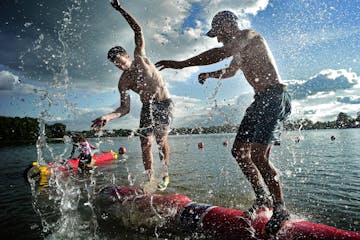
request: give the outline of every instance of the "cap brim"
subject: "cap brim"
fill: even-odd
[[[214,29],[210,29],[206,34],[207,36],[212,38],[215,37],[216,37],[216,31]]]

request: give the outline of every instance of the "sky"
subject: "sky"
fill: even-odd
[[[220,10],[232,10],[239,18],[240,29],[253,29],[265,37],[274,57],[283,83],[287,84],[292,96],[293,109],[291,120],[306,118],[315,121],[333,121],[341,111],[355,118],[360,108],[360,0],[354,0],[164,0],[125,0],[120,3],[139,21],[144,31],[147,56],[155,63],[160,60],[183,60],[211,48],[221,46],[216,40],[205,35],[210,28],[212,17]],[[122,16],[112,8],[109,0],[69,0],[65,1],[45,0],[2,0],[0,6],[0,116],[41,118],[50,123],[60,122],[66,124],[68,130],[90,130],[91,120],[117,109],[120,103],[117,83],[122,72],[107,60],[107,52],[112,46],[121,45],[132,55],[134,48],[134,34]],[[254,93],[240,70],[234,77],[220,81],[216,79],[208,79],[204,85],[200,85],[197,80],[198,73],[224,68],[232,58],[208,66],[187,68],[180,70],[166,69],[161,71],[175,105],[173,127],[195,127],[221,125],[225,123],[239,124],[246,108],[252,101]],[[105,129],[134,129],[138,127],[141,103],[137,95],[131,92],[131,110],[128,115],[110,122]]]

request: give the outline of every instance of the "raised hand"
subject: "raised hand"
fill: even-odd
[[[117,10],[119,10],[121,7],[120,2],[117,0],[112,0],[111,3],[112,6]]]

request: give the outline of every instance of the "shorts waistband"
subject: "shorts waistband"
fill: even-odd
[[[143,106],[150,106],[156,104],[171,103],[173,102],[171,98],[166,98],[168,99],[164,99],[159,101],[153,101],[148,103],[144,103]]]
[[[279,83],[277,84],[275,84],[270,86],[262,91],[257,93],[259,95],[265,94],[268,93],[281,93],[285,91],[287,91],[287,86],[283,84]]]

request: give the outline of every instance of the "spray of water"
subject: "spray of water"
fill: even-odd
[[[93,176],[83,178],[79,177],[65,177],[59,169],[59,167],[64,158],[66,148],[62,154],[56,154],[52,147],[47,143],[45,121],[53,118],[50,112],[51,108],[58,106],[64,107],[64,112],[75,115],[77,107],[68,100],[68,90],[71,86],[71,78],[68,70],[72,63],[73,54],[70,45],[76,43],[80,43],[82,31],[77,31],[74,27],[74,17],[82,11],[83,1],[73,0],[68,3],[67,9],[63,11],[63,17],[61,21],[58,21],[60,27],[57,31],[57,42],[52,41],[50,37],[44,33],[40,33],[39,36],[28,50],[20,56],[20,68],[24,70],[25,62],[29,53],[38,58],[45,70],[53,74],[53,78],[48,89],[35,89],[40,99],[36,105],[38,109],[42,109],[39,118],[39,136],[36,143],[37,155],[37,160],[39,165],[45,165],[49,162],[53,162],[54,166],[51,169],[51,175],[48,180],[48,186],[44,187],[40,189],[32,182],[33,207],[36,213],[40,216],[44,234],[47,239],[80,239],[87,238],[96,239],[97,223],[92,202],[94,197],[96,182]],[[50,154],[44,155],[45,151]],[[46,155],[50,156],[49,160]]]

